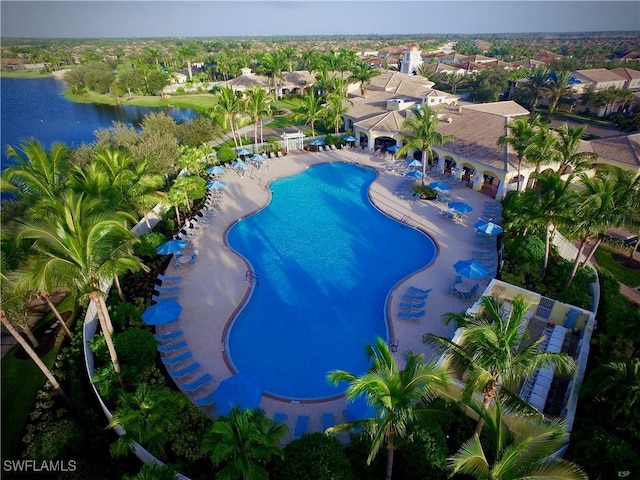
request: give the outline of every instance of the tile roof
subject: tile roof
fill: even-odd
[[[505,101],[501,102],[497,102],[478,104],[465,105],[463,108],[466,110],[473,110],[508,117],[524,115],[529,114],[529,111],[514,101]]]
[[[402,126],[406,118],[406,110],[401,111],[390,111],[355,123],[354,125],[370,131],[397,133],[402,131]]]
[[[611,72],[613,72],[628,80],[640,78],[640,71],[628,68],[616,68],[611,70]]]
[[[640,169],[640,132],[628,135],[623,135],[616,137],[611,137],[592,140],[589,142],[592,150],[601,157],[619,163],[635,167]]]
[[[579,75],[587,79],[596,83],[604,82],[617,81],[625,80],[625,78],[614,72],[603,68],[596,69],[576,70],[575,74]]]

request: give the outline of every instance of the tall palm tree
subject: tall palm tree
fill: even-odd
[[[536,107],[539,100],[540,96],[547,92],[549,83],[548,70],[546,67],[538,67],[528,79],[528,81],[522,84],[524,89],[532,95],[532,112],[535,112]]]
[[[592,163],[598,160],[598,154],[591,152],[577,152],[581,139],[586,127],[572,128],[564,124],[557,130],[558,138],[558,142],[556,146],[559,152],[559,157],[560,164],[557,171],[561,174],[564,174],[566,168],[571,166],[573,171],[579,171],[590,168]]]
[[[285,45],[281,51],[289,72],[293,72],[295,61],[296,63],[297,54],[296,50],[290,45]]]
[[[123,456],[129,453],[132,442],[137,442],[142,445],[151,453],[157,456],[163,456],[165,446],[170,437],[167,432],[172,430],[183,404],[187,400],[181,393],[172,391],[165,386],[140,383],[134,392],[121,392],[118,406],[109,422],[111,428],[118,426],[124,428],[125,432],[112,446],[112,452],[114,456]]]
[[[258,123],[269,116],[271,111],[271,107],[272,95],[267,93],[264,89],[258,86],[253,86],[245,92],[246,96],[245,103],[245,110],[249,115],[254,125],[254,153],[258,152],[258,139]]]
[[[278,100],[281,95],[280,93],[279,82],[283,77],[283,72],[287,65],[284,55],[280,51],[268,52],[262,55],[260,59],[260,62],[268,77],[272,79],[276,102],[276,109],[279,109]]]
[[[407,131],[404,135],[404,140],[405,144],[398,150],[397,156],[406,156],[410,150],[420,150],[423,154],[422,165],[422,185],[424,186],[426,174],[426,167],[429,160],[433,154],[432,145],[440,146],[447,142],[455,140],[455,136],[451,135],[444,135],[436,131],[439,120],[436,111],[432,110],[426,104],[421,106],[412,108],[409,115],[403,123],[402,128]]]
[[[380,72],[371,68],[370,66],[362,62],[358,62],[353,66],[351,74],[347,79],[347,82],[359,82],[361,95],[365,98],[366,86],[370,84],[372,79],[376,76],[380,75]]]
[[[299,111],[293,115],[294,119],[303,121],[311,126],[312,136],[315,137],[315,123],[325,116],[325,110],[323,106],[323,101],[322,97],[317,96],[314,90],[310,90],[301,97],[301,105]]]
[[[39,141],[34,139],[25,142],[18,148],[9,145],[6,150],[7,157],[13,160],[18,164],[7,166],[2,173],[2,190],[14,194],[31,203],[43,198],[55,198],[64,187],[68,168],[68,148],[60,143],[54,143],[48,152]]]
[[[387,344],[382,338],[378,337],[373,344],[367,344],[367,354],[372,363],[368,371],[362,377],[346,371],[336,370],[329,373],[327,378],[334,383],[348,382],[347,399],[352,400],[362,396],[375,410],[375,418],[345,423],[328,429],[326,433],[337,433],[362,428],[370,435],[372,441],[367,462],[369,465],[383,444],[386,444],[387,454],[386,480],[391,480],[396,439],[406,437],[409,428],[420,414],[425,412],[414,408],[420,399],[435,395],[448,387],[450,375],[446,369],[435,364],[435,362],[423,363],[423,355],[406,352],[404,369],[400,369]]]
[[[338,136],[340,126],[343,122],[343,115],[349,111],[345,103],[353,103],[349,100],[345,101],[344,96],[336,92],[327,95],[326,108],[324,117],[326,121],[334,127],[334,133]]]
[[[263,410],[243,410],[239,407],[235,407],[230,413],[228,417],[219,418],[205,434],[202,440],[202,451],[208,453],[216,466],[225,465],[216,473],[216,478],[223,480],[265,480],[270,477],[265,467],[273,455],[283,459],[285,453],[277,446],[287,432],[287,426],[281,422],[276,422],[266,417]]]
[[[542,278],[546,275],[550,252],[550,245],[554,227],[561,225],[566,225],[571,224],[574,220],[575,203],[576,196],[570,188],[571,179],[563,181],[557,172],[553,172],[547,175],[539,175],[537,178],[536,190],[538,218],[534,219],[545,227],[545,252],[542,269]]]
[[[101,202],[85,198],[83,194],[68,191],[63,193],[59,199],[43,201],[40,206],[53,212],[48,218],[22,223],[17,237],[19,241],[24,239],[33,240],[33,249],[39,254],[35,257],[42,270],[48,272],[53,285],[66,285],[70,290],[81,292],[94,302],[100,323],[115,371],[121,383],[119,362],[111,337],[113,329],[105,301],[102,284],[111,281],[117,275],[144,267],[138,258],[133,255],[132,248],[137,239],[124,225],[125,213],[115,214],[105,213]]]
[[[448,459],[447,469],[451,472],[451,476],[458,474],[468,475],[477,480],[535,479],[544,480],[588,480],[587,475],[577,464],[551,456],[567,443],[566,426],[562,420],[551,420],[513,417],[509,424],[503,420],[504,415],[501,411],[501,406],[497,403],[493,416],[488,412],[477,412],[483,415],[493,440],[493,447],[488,450],[482,443],[478,434],[474,434],[471,438],[461,446],[457,453]]]
[[[563,71],[555,72],[555,77],[550,78],[546,86],[550,102],[549,107],[549,116],[551,116],[555,111],[559,101],[562,99],[569,99],[575,97],[575,91],[569,83],[571,76],[571,71]]]
[[[538,175],[542,166],[559,161],[561,155],[558,147],[559,143],[557,138],[552,130],[545,124],[541,123],[531,139],[529,144],[524,151],[528,164],[535,165],[534,171],[531,177],[533,181],[531,185],[534,186],[538,178]]]
[[[188,71],[189,81],[193,81],[192,66],[192,62],[197,55],[199,50],[199,45],[194,42],[185,42],[180,45],[177,51],[178,57],[183,61],[187,63],[187,67]]]
[[[498,145],[508,147],[512,147],[515,151],[518,159],[517,170],[517,191],[520,191],[521,175],[521,168],[522,162],[525,157],[526,150],[532,140],[540,121],[539,117],[530,118],[528,117],[520,117],[508,123],[508,133],[498,139]]]
[[[323,63],[317,70],[315,78],[315,84],[320,93],[324,97],[326,97],[331,89],[333,84],[334,75],[330,71],[328,66]]]
[[[215,104],[211,111],[216,114],[219,113],[223,115],[225,120],[225,125],[230,129],[236,148],[239,144],[236,135],[235,123],[236,117],[243,111],[243,101],[237,96],[235,91],[230,86],[225,86],[218,91],[215,95]]]
[[[451,90],[452,94],[455,94],[458,87],[465,84],[466,82],[464,75],[456,73],[452,73],[447,76],[447,84]]]
[[[502,301],[492,297],[483,297],[480,301],[483,310],[474,315],[452,312],[444,315],[446,324],[453,321],[457,327],[464,327],[457,344],[450,339],[430,334],[422,338],[425,343],[433,346],[440,352],[445,354],[447,361],[462,372],[465,382],[461,397],[462,402],[470,403],[475,392],[481,392],[483,400],[481,410],[486,413],[492,404],[499,403],[498,397],[505,400],[514,408],[528,412],[534,412],[533,408],[524,403],[513,391],[523,379],[531,375],[541,367],[552,365],[556,367],[556,372],[561,375],[573,372],[576,367],[574,360],[564,353],[539,352],[538,348],[545,338],[539,338],[522,349],[522,341],[526,333],[525,318],[528,308],[525,298],[518,295],[511,303],[511,309],[505,309]],[[476,435],[481,433],[484,423],[482,415],[476,426]]]

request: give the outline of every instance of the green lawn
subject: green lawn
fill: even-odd
[[[42,388],[45,381],[44,375],[30,358],[17,358],[16,353],[18,349],[14,348],[1,361],[2,376],[1,380],[2,424],[2,431],[1,435],[3,459],[15,459],[20,452],[22,436],[25,428],[38,391]],[[49,368],[53,365],[60,347],[59,341],[41,359]],[[75,299],[67,297],[58,306],[60,313],[75,309]],[[50,322],[53,316],[50,312],[42,321]],[[64,332],[60,331],[59,335],[64,335]]]
[[[120,105],[133,105],[151,107],[168,107],[190,108],[202,112],[207,112],[214,104],[214,99],[213,95],[206,93],[201,94],[181,95],[172,95],[163,99],[157,96],[150,96],[134,95],[132,100],[128,100],[128,96],[120,97]],[[99,94],[94,92],[89,92],[79,95],[66,91],[63,95],[70,100],[79,103],[95,103],[113,105],[119,104],[114,97],[110,95]]]
[[[630,268],[622,265],[612,258],[612,255],[617,253],[617,251],[608,247],[601,245],[595,253],[595,257],[598,264],[605,269],[612,273],[619,282],[631,287],[636,287],[640,285],[640,269],[636,268]]]
[[[52,77],[52,74],[42,74],[39,70],[35,69],[22,69],[18,70],[8,70],[0,72],[0,78],[17,78],[26,79],[45,78]]]
[[[306,123],[301,120],[297,121],[293,120],[290,115],[285,115],[287,116],[282,116],[274,117],[272,121],[264,124],[264,128],[281,128],[300,125],[304,125]]]

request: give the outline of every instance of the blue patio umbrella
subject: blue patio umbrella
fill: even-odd
[[[158,254],[165,255],[170,255],[181,251],[188,243],[182,240],[177,240],[173,239],[175,240],[170,240],[158,246],[156,250]]]
[[[223,181],[217,180],[213,180],[215,181],[209,182],[207,183],[206,188],[210,190],[219,190],[225,187],[226,187],[227,183]]]
[[[168,298],[146,308],[141,317],[146,325],[163,325],[174,322],[178,320],[183,307],[174,299]]]
[[[458,274],[469,279],[478,279],[486,277],[489,273],[487,269],[481,264],[472,258],[471,260],[461,260],[455,263],[453,266],[457,274]]]
[[[225,416],[229,414],[234,407],[239,406],[244,410],[258,408],[262,398],[263,393],[263,389],[259,382],[254,376],[247,374],[239,373],[221,382],[219,386],[213,394],[212,397],[216,407],[216,416]]]
[[[224,167],[220,166],[213,166],[209,168],[208,167],[207,172],[208,174],[212,174],[216,175],[225,173],[226,171],[226,169]]]
[[[345,419],[349,422],[369,418],[373,418],[375,415],[375,411],[374,407],[369,404],[364,396],[360,396],[351,401],[347,400],[347,404],[344,413]]]
[[[261,154],[256,154],[251,157],[251,159],[252,161],[257,162],[263,162],[267,160],[267,159],[268,158]]]
[[[413,171],[411,171],[406,174],[407,177],[416,178],[422,178],[423,176],[422,172],[415,170]]]
[[[437,181],[435,182],[431,182],[429,185],[431,188],[439,190],[450,190],[451,186],[448,184],[444,182]]]
[[[480,221],[473,225],[476,231],[484,233],[488,235],[493,236],[503,232],[503,230],[501,226],[492,222]]]
[[[393,153],[397,152],[401,147],[400,147],[396,145],[388,146],[386,150]]]
[[[351,135],[348,135],[344,137],[343,136],[342,140],[348,142],[355,142],[357,140],[356,137],[355,137]]]
[[[248,168],[248,165],[244,162],[241,160],[239,160],[235,162],[231,165],[235,168],[239,168],[244,169]]]
[[[244,156],[249,155],[252,153],[249,149],[245,148],[242,148],[238,150],[237,153],[239,156]]]
[[[309,145],[314,146],[320,146],[325,144],[326,143],[322,140],[318,139],[315,139],[311,141],[310,140]]]
[[[423,165],[423,163],[419,161],[414,159],[414,160],[409,163],[408,165],[411,167],[422,167]]]
[[[448,206],[450,209],[462,214],[471,212],[474,208],[464,202],[452,201],[454,202],[449,202]]]

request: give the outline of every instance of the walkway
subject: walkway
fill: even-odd
[[[476,222],[485,202],[492,201],[486,196],[467,188],[453,189],[451,196],[452,200],[463,200],[475,208],[461,224],[439,215],[444,206],[435,202],[410,202],[393,195],[397,187],[405,178],[388,171],[383,160],[373,156],[340,150],[330,152],[316,153],[302,152],[289,154],[283,158],[271,160],[268,169],[260,171],[253,170],[242,178],[231,170],[224,179],[228,184],[223,193],[223,200],[218,216],[199,241],[199,259],[193,267],[176,270],[170,265],[167,275],[182,275],[180,301],[184,308],[177,326],[171,324],[171,329],[181,328],[195,359],[214,375],[216,382],[206,390],[198,392],[199,398],[216,388],[220,381],[232,375],[223,358],[223,333],[225,326],[248,296],[251,286],[244,277],[249,267],[224,243],[225,232],[235,221],[266,205],[269,200],[268,183],[274,179],[295,174],[316,163],[335,161],[357,162],[375,168],[380,174],[369,190],[372,200],[384,212],[428,233],[438,245],[438,256],[431,265],[400,284],[392,293],[388,313],[391,320],[393,336],[399,339],[398,360],[406,350],[424,353],[428,359],[435,355],[422,344],[422,335],[427,332],[452,337],[454,326],[444,327],[441,318],[442,314],[452,311],[464,311],[473,301],[459,299],[448,294],[448,288],[455,275],[452,265],[458,260],[471,258],[475,234],[472,224]],[[278,412],[287,413],[290,432],[294,431],[297,415],[310,416],[309,431],[320,431],[322,412],[332,412],[338,424],[344,420],[345,399],[313,403],[280,401],[265,396],[260,405],[271,418]],[[399,300],[409,284],[433,289],[427,304],[427,314],[416,322],[397,318]],[[481,282],[481,291],[489,281]]]

